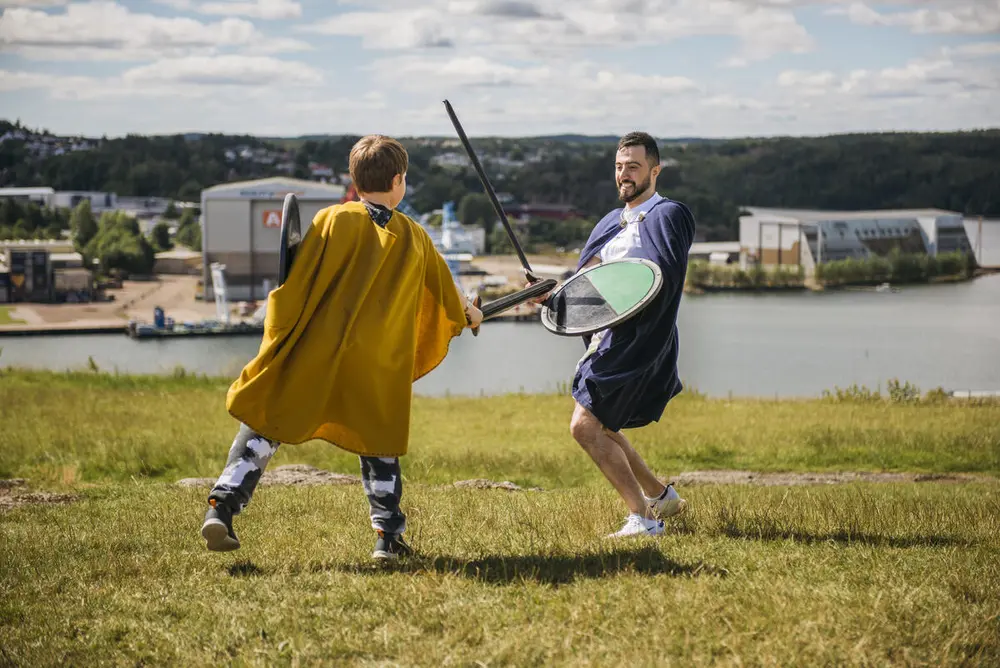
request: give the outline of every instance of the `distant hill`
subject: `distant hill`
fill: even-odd
[[[784,137],[729,139],[675,138],[661,140],[661,156],[668,162],[657,183],[661,194],[689,203],[709,240],[735,238],[739,205],[828,209],[942,208],[970,215],[1000,216],[1000,129],[979,131],[927,133],[859,133],[818,137]],[[110,191],[120,195],[159,196],[198,202],[201,190],[218,183],[285,174],[304,179],[320,173],[347,174],[347,156],[356,136],[331,134],[283,138],[192,133],[170,136],[130,136],[113,139],[64,138],[25,128],[20,122],[0,122],[0,186],[50,185],[56,189]],[[612,170],[616,136],[567,133],[542,137],[510,138],[471,138],[494,186],[518,202],[571,204],[583,217],[596,218],[617,205]],[[448,201],[483,192],[477,176],[463,160],[438,161],[434,158],[457,151],[454,136],[405,138],[410,154],[408,199],[418,211],[429,211]]]

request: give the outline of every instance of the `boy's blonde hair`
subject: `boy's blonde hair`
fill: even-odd
[[[405,174],[408,167],[408,152],[396,139],[382,135],[369,135],[362,138],[352,147],[349,158],[349,167],[350,175],[356,189],[360,192],[387,192],[392,190],[393,178],[398,174]]]

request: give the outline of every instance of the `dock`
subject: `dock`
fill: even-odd
[[[262,322],[249,322],[227,323],[211,321],[204,322],[173,324],[162,326],[151,324],[132,322],[125,328],[125,332],[130,338],[138,340],[180,337],[231,336],[242,336],[246,335],[261,336],[265,330]]]

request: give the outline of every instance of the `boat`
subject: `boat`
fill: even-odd
[[[131,320],[126,327],[126,333],[130,338],[139,339],[191,336],[207,336],[262,335],[264,330],[263,322],[248,321],[234,322],[226,322],[210,319],[192,322],[188,321],[177,323],[171,318],[164,317],[162,310],[157,307],[154,311],[154,323],[145,323]]]
[[[233,322],[230,319],[224,273],[225,266],[214,262],[211,267],[217,310],[215,319],[207,319],[199,321],[186,321],[178,323],[168,317],[160,306],[154,307],[153,324],[130,320],[125,329],[127,335],[134,339],[153,339],[170,337],[211,336],[226,336],[249,335],[260,336],[264,333],[263,306],[250,319]]]

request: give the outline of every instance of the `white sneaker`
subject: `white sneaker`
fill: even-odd
[[[664,524],[663,520],[646,519],[639,515],[634,513],[629,515],[623,527],[618,531],[607,536],[607,538],[616,538],[640,535],[658,536],[664,533]]]
[[[657,498],[644,497],[648,506],[656,517],[663,519],[679,515],[686,509],[687,502],[677,494],[672,483],[667,485],[663,493]]]

